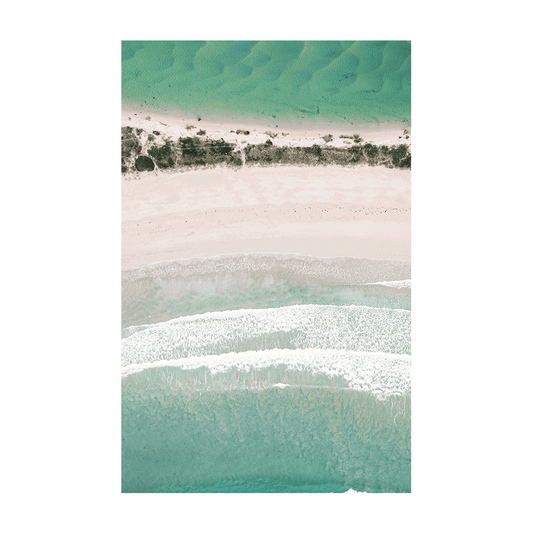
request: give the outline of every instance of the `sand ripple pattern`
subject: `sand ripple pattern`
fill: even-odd
[[[222,113],[259,119],[280,119],[285,121],[300,122],[316,119],[347,121],[380,122],[410,120],[410,79],[411,45],[409,41],[370,41],[348,42],[326,41],[149,41],[140,42],[124,41],[122,52],[122,89],[124,102],[139,106],[140,111],[178,111],[199,114],[208,117]]]

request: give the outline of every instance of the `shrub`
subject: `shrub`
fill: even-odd
[[[200,160],[205,156],[205,150],[201,149],[201,144],[199,139],[191,137],[184,138],[180,138],[179,141],[181,150],[184,160],[185,164],[195,163]]]
[[[165,145],[161,146],[153,146],[148,150],[148,154],[153,157],[159,167],[163,169],[168,168],[175,166],[177,158],[176,152],[173,146],[169,140],[165,140]]]
[[[411,168],[411,155],[409,147],[404,144],[399,145],[395,145],[390,148],[390,152],[392,161],[392,166],[400,168]]]
[[[310,147],[304,147],[304,153],[313,157],[313,161],[320,160],[321,160],[322,156],[322,150],[320,146],[316,144]]]
[[[402,168],[411,168],[411,156],[409,153],[405,158],[400,161],[399,167]]]
[[[286,147],[279,147],[275,148],[273,153],[272,156],[273,161],[278,162],[280,162],[284,157],[286,151]]]
[[[392,162],[394,166],[399,166],[402,159],[404,159],[407,154],[407,146],[403,144],[402,144],[398,146],[396,145],[392,147],[391,148],[392,158]]]
[[[378,155],[378,151],[379,151],[377,146],[369,143],[368,143],[364,145],[364,152],[369,162],[372,162],[376,157]]]
[[[330,134],[323,136],[322,138],[326,143],[331,141],[333,140],[333,136]]]
[[[354,145],[347,150],[351,155],[350,161],[354,163],[360,163],[363,158],[363,149],[362,147],[358,145]]]
[[[127,159],[133,156],[140,154],[142,148],[138,138],[133,131],[133,128],[127,126],[122,128],[121,129],[121,164],[125,165]]]
[[[206,146],[210,154],[220,156],[225,156],[231,154],[232,151],[235,145],[226,143],[224,139],[219,140],[209,140]]]
[[[149,157],[145,156],[140,156],[136,159],[135,164],[135,168],[139,171],[152,171],[156,168],[155,167],[153,160]]]

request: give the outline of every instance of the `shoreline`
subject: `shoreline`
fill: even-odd
[[[176,267],[190,269],[198,266],[195,261],[208,261],[220,267],[220,262],[231,260],[245,262],[249,260],[255,260],[262,255],[267,260],[272,258],[275,260],[281,258],[289,260],[312,261],[337,261],[356,260],[372,262],[373,267],[381,263],[389,265],[411,265],[411,261],[399,259],[388,259],[358,258],[347,255],[330,256],[332,255],[316,256],[291,252],[262,252],[245,253],[241,252],[231,252],[203,257],[187,257],[140,264],[142,265],[122,267],[121,271],[122,281],[129,281],[136,280],[139,272],[150,272],[153,276],[166,274],[166,269],[172,270]],[[393,279],[361,283],[367,286],[374,285],[397,289],[411,289],[411,278],[397,279],[394,274]],[[206,269],[205,263],[201,266]]]
[[[398,244],[390,239],[382,239],[378,242],[363,235],[333,239],[325,237],[320,238],[312,237],[274,237],[262,239],[248,239],[236,240],[228,246],[218,246],[208,242],[200,242],[187,245],[181,248],[169,246],[160,251],[145,249],[135,254],[123,249],[122,264],[122,270],[170,262],[178,259],[201,258],[213,258],[231,253],[253,254],[258,253],[295,254],[316,258],[325,258],[348,257],[363,259],[396,260],[410,263],[410,245],[403,242]],[[376,230],[380,228],[376,225],[371,229]],[[344,255],[335,255],[343,251]]]
[[[311,115],[302,119],[279,116],[260,116],[256,115],[242,116],[236,116],[232,113],[213,113],[209,114],[176,109],[170,109],[164,110],[151,107],[147,105],[141,106],[137,103],[123,101],[121,109],[122,117],[135,115],[142,118],[149,116],[162,118],[176,123],[183,120],[194,122],[200,121],[210,124],[231,124],[252,127],[285,129],[297,131],[323,131],[337,130],[343,132],[352,131],[356,133],[364,132],[411,129],[411,123],[400,119],[380,122],[376,119],[372,121],[355,118],[351,122],[347,119],[341,120],[337,117],[333,118],[326,115]]]
[[[219,138],[223,136],[226,141],[231,142],[261,143],[270,138],[275,145],[300,146],[310,146],[316,143],[325,145],[321,137],[330,134],[337,138],[327,146],[338,147],[345,147],[347,143],[340,135],[353,134],[360,134],[366,142],[389,145],[396,144],[411,144],[410,140],[404,139],[404,130],[410,131],[411,127],[400,122],[396,123],[376,124],[356,124],[347,126],[340,124],[326,124],[318,126],[313,123],[310,127],[272,122],[268,124],[260,124],[251,120],[240,120],[232,122],[190,118],[147,112],[138,112],[122,110],[121,119],[122,126],[130,126],[144,129],[150,133],[157,128],[171,138],[177,138],[181,136],[195,135],[197,130],[206,130],[208,137]],[[250,131],[249,135],[239,135],[230,131],[244,128]],[[267,130],[278,135],[274,139],[266,134]],[[193,126],[189,131],[186,126]]]

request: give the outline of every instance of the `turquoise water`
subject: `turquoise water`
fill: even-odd
[[[378,286],[360,286],[317,284],[302,282],[298,284],[285,280],[267,285],[257,282],[231,288],[219,287],[214,283],[207,283],[201,288],[197,287],[181,292],[162,280],[147,278],[140,282],[134,283],[123,283],[123,328],[133,325],[152,324],[166,321],[172,318],[197,314],[213,311],[219,311],[243,309],[261,309],[283,307],[300,304],[349,305],[410,310],[410,291],[406,289],[396,289]],[[132,297],[132,292],[135,288],[137,297]]]
[[[293,124],[307,127],[332,123],[337,125],[403,123],[411,125],[411,41],[122,41],[122,99],[124,108],[144,113],[155,112],[214,120],[220,118],[268,124]]]
[[[346,492],[346,488],[341,484],[335,484],[325,480],[321,483],[317,483],[316,480],[302,480],[298,482],[294,480],[288,482],[284,480],[268,478],[258,479],[236,480],[230,478],[220,482],[199,484],[192,484],[177,486],[167,486],[159,487],[150,492],[161,492],[168,493],[177,492],[200,493],[342,493]]]
[[[278,388],[184,391],[170,386],[171,368],[146,370],[128,377],[123,385],[122,435],[123,443],[123,492],[306,492],[305,486],[312,486],[311,492],[340,492],[350,489],[371,492],[410,492],[410,396],[393,396],[384,401],[378,401],[373,394],[330,387],[297,387]],[[224,378],[229,382],[234,382],[234,375],[227,373]]]
[[[122,282],[122,327],[163,322],[178,317],[214,311],[245,309],[262,309],[307,304],[336,305],[340,306],[351,305],[410,310],[410,289],[397,289],[368,283],[397,279],[410,279],[410,264],[399,261],[369,261],[364,259],[338,258],[334,260],[277,254],[232,254],[218,259],[185,260],[181,262],[162,264],[154,268],[126,270]]]
[[[234,254],[212,258],[183,260],[123,270],[122,413],[122,492],[343,492],[350,489],[371,492],[410,492],[410,333],[411,329],[410,290],[365,284],[374,282],[410,279],[410,264],[402,261],[376,261],[345,258],[316,258],[285,254]]]

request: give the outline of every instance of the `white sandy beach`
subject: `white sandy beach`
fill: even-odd
[[[141,128],[149,132],[156,130],[174,139],[184,136],[194,135],[200,130],[205,130],[208,136],[215,139],[223,138],[229,142],[258,144],[270,139],[274,145],[301,146],[310,146],[314,144],[341,147],[351,144],[351,140],[341,137],[353,134],[360,134],[364,141],[387,145],[403,143],[411,145],[411,140],[404,138],[405,125],[399,124],[388,126],[370,125],[360,126],[332,125],[324,124],[321,129],[283,126],[250,124],[245,122],[228,124],[224,123],[167,116],[150,113],[138,113],[122,111],[122,125]],[[322,137],[329,134],[335,138],[327,144]],[[249,131],[248,135],[236,134],[239,129]],[[268,133],[276,135],[272,137]]]
[[[246,166],[237,170],[225,167],[186,171],[137,173],[136,179],[124,179],[122,185],[122,268],[182,258],[214,256],[225,253],[275,252],[322,256],[347,256],[363,258],[410,260],[410,170],[363,166],[319,166],[315,167],[281,166],[268,167]],[[256,131],[245,137],[229,132],[239,129],[238,125],[215,125],[154,116],[148,121],[124,113],[123,124],[151,131],[157,130],[172,138],[195,133],[185,129],[186,123],[205,129],[210,136],[227,140],[256,143],[265,141],[269,135]],[[285,128],[277,128],[288,135],[272,138],[274,143],[307,145],[324,143],[314,132],[290,131]],[[374,132],[378,144],[392,143],[403,132],[391,131]],[[328,145],[342,145],[343,139],[337,138]],[[369,132],[364,140],[372,140]]]

